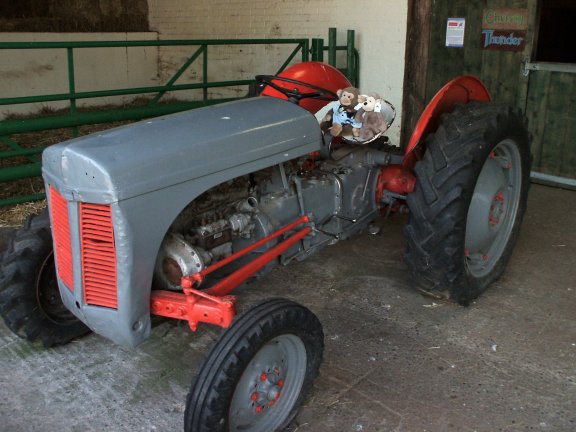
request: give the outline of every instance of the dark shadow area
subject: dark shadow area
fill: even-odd
[[[148,6],[146,0],[119,0],[115,1],[103,0],[21,0],[17,2],[0,2],[0,32],[142,32],[149,31],[148,20]]]
[[[572,0],[549,0],[541,2],[540,16],[536,56],[536,61],[547,62],[572,63],[576,63],[576,50],[574,50],[573,35],[573,27],[576,20],[576,3]]]

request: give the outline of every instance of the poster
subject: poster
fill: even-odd
[[[465,18],[448,18],[447,22],[446,37],[446,47],[463,47],[464,45],[465,22]]]

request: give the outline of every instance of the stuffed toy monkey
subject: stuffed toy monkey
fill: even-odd
[[[388,123],[384,115],[381,111],[382,103],[382,99],[378,93],[368,93],[370,94],[361,96],[362,102],[356,106],[357,112],[355,116],[357,122],[361,123],[361,127],[359,137],[363,140],[368,140],[373,138],[373,137],[386,131],[388,127]]]
[[[323,130],[329,129],[332,136],[339,136],[341,133],[344,126],[348,125],[352,126],[352,131],[354,136],[358,136],[360,128],[362,125],[355,117],[356,111],[355,106],[363,100],[359,98],[359,92],[357,88],[353,87],[346,87],[348,88],[338,90],[337,93],[339,100],[332,103],[332,106],[323,119],[321,124],[325,125],[332,121],[332,126],[323,128]]]

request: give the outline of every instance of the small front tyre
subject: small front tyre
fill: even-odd
[[[28,218],[23,227],[16,231],[9,240],[7,248],[0,257],[0,314],[8,328],[17,335],[32,342],[39,341],[46,347],[64,344],[91,331],[65,307],[61,299],[57,281],[49,217],[46,210],[42,213]]]
[[[316,316],[305,307],[286,299],[269,299],[255,306],[237,318],[218,340],[211,350],[193,382],[186,404],[185,432],[216,432],[221,431],[270,432],[282,430],[292,421],[319,371],[324,346],[322,326]]]

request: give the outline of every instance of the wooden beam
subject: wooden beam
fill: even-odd
[[[426,89],[429,53],[432,9],[433,0],[408,0],[407,36],[406,40],[405,63],[404,85],[402,111],[401,138],[401,144],[403,148],[406,146],[415,125],[426,104]]]

